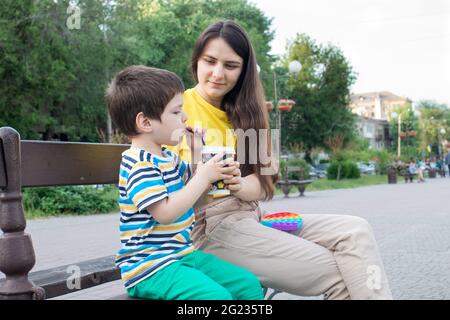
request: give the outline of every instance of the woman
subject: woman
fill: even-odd
[[[198,248],[244,268],[256,274],[264,286],[303,296],[314,296],[323,294],[327,299],[392,299],[383,266],[371,228],[365,220],[360,217],[332,215],[304,215],[304,227],[295,235],[262,226],[259,222],[262,214],[258,207],[258,200],[272,198],[274,190],[274,178],[261,173],[265,166],[259,157],[259,149],[266,150],[270,140],[261,137],[252,145],[246,144],[244,151],[239,146],[242,141],[238,141],[238,157],[241,161],[241,172],[236,172],[235,178],[227,182],[232,195],[224,198],[212,199],[196,211],[196,225],[193,232],[194,243]],[[228,129],[259,130],[269,128],[267,112],[264,107],[265,98],[257,70],[255,55],[248,37],[243,29],[233,21],[222,21],[209,26],[199,37],[194,47],[192,59],[192,73],[198,85],[184,93],[183,111],[188,115],[187,125],[207,128],[206,145],[222,145],[235,143]],[[189,150],[183,144],[178,150],[184,159],[190,159]],[[256,151],[258,161],[250,161]],[[245,157],[239,157],[239,152],[245,152]]]

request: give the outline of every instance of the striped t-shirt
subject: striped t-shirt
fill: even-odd
[[[150,205],[167,197],[181,189],[191,176],[191,167],[167,149],[163,148],[163,156],[154,155],[144,150],[133,147],[122,153],[122,159],[120,167],[119,185],[120,229],[121,247],[116,256],[116,265],[120,268],[125,287],[129,288],[142,281],[169,264],[194,251],[190,236],[194,223],[194,212],[192,208],[187,211],[174,223],[166,225],[158,223],[147,210]]]

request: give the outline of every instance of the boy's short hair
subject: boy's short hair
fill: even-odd
[[[138,135],[135,123],[137,114],[141,112],[146,116],[152,119],[161,120],[161,116],[166,106],[175,95],[184,91],[184,86],[182,80],[174,73],[166,70],[140,65],[134,65],[126,68],[119,72],[114,78],[108,87],[105,95],[108,109],[114,124],[122,133],[130,137]]]

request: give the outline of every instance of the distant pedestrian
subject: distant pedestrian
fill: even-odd
[[[448,167],[449,171],[449,178],[450,176],[450,149],[449,147],[448,152],[445,158],[445,163]]]
[[[424,172],[426,168],[426,167],[425,163],[421,160],[420,159],[417,163],[417,170],[418,182],[425,182],[424,176]]]
[[[445,171],[446,173],[444,161],[439,155],[437,158],[436,164],[436,168],[438,172],[441,177],[445,177]]]

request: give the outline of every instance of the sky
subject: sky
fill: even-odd
[[[450,107],[450,0],[273,0],[249,0],[264,12],[266,16],[273,18],[272,28],[275,32],[275,38],[272,43],[272,54],[283,54],[288,40],[294,38],[297,33],[305,33],[321,44],[331,43],[341,49],[357,74],[357,80],[351,89],[352,93],[362,93],[378,91],[387,91],[417,101],[425,99],[445,103]]]

